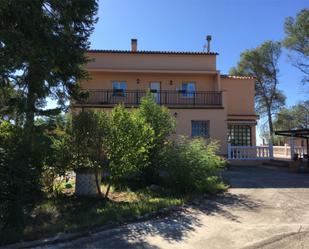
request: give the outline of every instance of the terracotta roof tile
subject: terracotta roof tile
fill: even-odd
[[[222,78],[226,78],[235,79],[254,79],[256,78],[252,76],[248,76],[234,75],[226,75],[224,74],[219,76]]]
[[[182,51],[184,52],[170,51],[144,51],[140,50],[140,51],[133,52],[130,50],[106,50],[90,49],[92,50],[87,50],[87,52],[96,53],[114,53],[133,54],[170,54],[189,55],[218,55],[218,53],[214,52],[189,52]]]

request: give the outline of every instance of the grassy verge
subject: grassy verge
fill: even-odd
[[[58,195],[53,197],[47,198],[38,203],[26,220],[26,224],[22,236],[18,238],[27,241],[39,239],[53,236],[59,233],[63,233],[83,231],[88,231],[95,228],[107,225],[110,227],[132,221],[136,220],[146,214],[154,213],[164,208],[181,205],[188,201],[199,197],[199,194],[194,194],[183,196],[176,196],[162,190],[157,191],[145,190],[134,192],[127,190],[118,191],[111,187],[108,202],[102,198],[82,198],[74,196],[74,181],[69,183],[59,182],[55,190]],[[227,190],[227,185],[222,182],[212,183],[212,187],[208,189],[208,194],[214,194]],[[10,243],[18,242],[14,235],[8,235]],[[106,192],[106,187],[102,185],[102,192]]]
[[[68,232],[81,231],[100,226],[118,224],[133,220],[147,213],[154,212],[164,208],[176,205],[184,204],[185,198],[165,195],[161,194],[159,195],[149,191],[139,192],[122,191],[118,192],[113,190],[110,194],[109,202],[98,198],[78,198],[73,195],[60,196],[44,200],[34,209],[30,217],[27,221],[27,225],[24,230],[23,240],[33,240],[54,235],[60,232]]]

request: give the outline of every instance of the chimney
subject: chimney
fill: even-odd
[[[207,43],[207,51],[209,54],[210,50],[210,43],[212,39],[211,35],[207,35],[206,37]]]
[[[137,39],[131,39],[131,51],[133,52],[137,52]]]

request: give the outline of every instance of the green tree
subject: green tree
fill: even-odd
[[[309,83],[309,9],[305,8],[299,12],[295,18],[289,17],[285,20],[285,24],[284,28],[286,36],[283,42],[283,45],[292,52],[290,57],[294,66],[298,68],[304,75],[302,82],[305,83]]]
[[[104,141],[104,146],[109,162],[109,183],[112,184],[118,185],[127,178],[136,174],[140,174],[144,168],[149,164],[149,151],[153,145],[154,132],[150,125],[146,123],[144,118],[139,115],[136,110],[126,110],[123,106],[119,105],[114,108],[110,114],[109,119],[109,129],[108,134]],[[108,197],[109,186],[105,196]]]
[[[0,0],[0,90],[6,89],[0,93],[0,105],[1,116],[6,118],[10,115],[17,115],[13,119],[18,120],[16,128],[21,128],[20,132],[13,136],[15,141],[12,147],[4,143],[0,145],[6,152],[10,167],[3,167],[0,181],[4,180],[13,185],[4,196],[15,208],[7,209],[9,213],[1,217],[18,217],[10,221],[9,225],[16,228],[16,233],[21,233],[21,228],[26,206],[32,204],[41,188],[39,179],[46,155],[42,152],[42,135],[42,130],[35,126],[35,116],[43,115],[48,116],[60,111],[61,109],[45,110],[47,97],[58,101],[59,106],[63,108],[68,97],[76,98],[80,96],[77,82],[87,77],[81,65],[88,61],[84,53],[89,46],[88,38],[93,30],[93,26],[96,21],[97,4],[95,0],[75,1],[51,0],[40,0],[36,1],[26,0],[22,1],[16,0]],[[16,181],[16,171],[19,178]]]
[[[51,112],[42,108],[46,105],[46,97],[57,99],[59,104],[63,106],[68,96],[75,97],[78,95],[78,85],[75,83],[87,76],[81,65],[88,61],[84,53],[89,46],[88,38],[93,30],[93,26],[96,21],[95,15],[97,11],[97,4],[95,0],[79,1],[45,0],[35,1],[27,0],[23,1],[13,0],[0,0],[0,84],[3,85],[8,82],[15,88],[22,92],[20,99],[24,104],[19,106],[20,112],[25,113],[25,125],[31,135],[34,128],[34,119],[35,115],[47,115]]]
[[[279,71],[278,66],[278,62],[281,52],[281,46],[279,42],[267,41],[257,48],[243,52],[237,66],[230,70],[230,74],[235,75],[243,75],[255,77],[256,84],[255,85],[256,93],[255,97],[256,103],[256,109],[259,114],[267,117],[269,135],[271,139],[273,135],[273,115],[285,105],[285,97],[282,92],[278,88],[278,75]]]
[[[48,148],[45,142],[49,140],[39,132],[35,131],[33,138],[33,152],[30,160],[28,154],[25,130],[21,127],[5,121],[0,123],[0,201],[0,243],[9,243],[11,239],[20,237],[22,235],[26,217],[30,214],[31,210],[35,203],[41,196],[41,187],[40,180],[41,170],[48,152]]]
[[[309,100],[298,103],[290,108],[285,108],[280,111],[276,116],[275,120],[274,121],[274,126],[276,130],[300,129],[309,128]]]
[[[23,123],[22,122],[22,120],[21,113],[17,112],[21,109],[22,100],[21,102],[21,92],[15,89],[14,88],[10,82],[1,80],[1,75],[0,77],[0,123],[2,119],[3,120],[12,120],[17,124]]]
[[[150,162],[144,172],[147,184],[152,183],[156,179],[155,175],[158,171],[160,153],[167,139],[175,129],[175,120],[172,116],[167,108],[160,106],[156,103],[153,95],[150,92],[147,96],[142,98],[140,107],[138,109],[137,114],[140,118],[145,120],[148,125],[153,129],[154,133],[153,145],[150,149],[149,154],[149,158]]]

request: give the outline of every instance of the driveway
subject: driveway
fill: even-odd
[[[89,237],[81,238],[73,241],[42,247],[46,248],[147,248],[151,249],[164,248],[204,248],[225,248],[263,248],[267,249],[274,248],[309,248],[309,200],[309,174],[300,174],[257,167],[233,167],[225,172],[225,177],[230,181],[232,188],[225,194],[212,199],[205,199],[200,204],[189,206],[185,211],[176,213],[168,217],[127,225],[119,228],[97,233]]]

